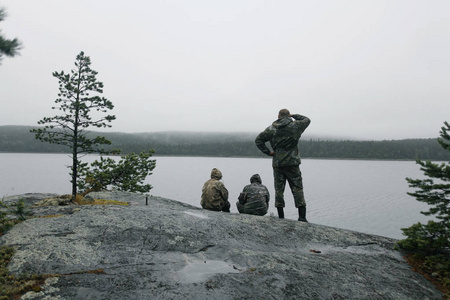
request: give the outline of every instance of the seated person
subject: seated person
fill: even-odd
[[[222,174],[220,170],[213,168],[211,172],[211,179],[205,182],[202,191],[201,202],[201,206],[205,209],[216,211],[230,212],[230,203],[228,200],[228,191],[220,180],[222,178]]]
[[[270,197],[269,192],[266,186],[262,185],[262,181],[259,175],[255,173],[250,179],[251,184],[244,187],[243,192],[238,196],[239,201],[236,203],[239,213],[247,214],[258,215],[262,216],[266,214],[268,210],[268,205]]]

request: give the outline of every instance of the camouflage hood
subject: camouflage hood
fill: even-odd
[[[220,180],[222,178],[222,174],[220,170],[215,168],[213,168],[211,172],[211,178],[214,179]]]
[[[272,126],[276,128],[277,129],[285,127],[290,123],[292,122],[292,119],[290,117],[286,116],[278,119],[272,123]]]
[[[251,183],[255,182],[259,182],[261,185],[262,181],[259,175],[260,174],[255,174],[250,178],[250,181]]]

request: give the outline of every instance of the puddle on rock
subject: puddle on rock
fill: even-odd
[[[177,272],[177,276],[180,282],[185,284],[203,282],[209,278],[216,274],[239,273],[239,271],[232,266],[222,261],[214,260],[207,261],[193,262],[187,264],[185,267]]]

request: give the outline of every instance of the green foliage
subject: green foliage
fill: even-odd
[[[0,235],[10,229],[14,225],[26,219],[25,216],[29,215],[30,213],[25,204],[24,199],[19,199],[18,202],[10,206],[6,204],[2,201],[0,201]],[[16,217],[12,217],[11,214],[16,215]]]
[[[410,250],[416,249],[420,253],[432,255],[440,253],[446,253],[450,254],[450,163],[435,164],[430,161],[424,161],[416,160],[427,179],[416,179],[406,178],[409,186],[416,189],[414,192],[408,192],[408,194],[414,197],[421,202],[427,203],[431,208],[427,211],[421,213],[428,216],[434,216],[437,220],[429,222],[425,225],[419,223],[409,228],[402,229],[404,233],[407,237],[406,242],[400,242],[400,245]],[[439,143],[443,148],[450,151],[450,136],[447,134],[450,129],[449,123],[445,122],[445,127],[442,127]]]
[[[0,62],[2,59],[3,55],[13,57],[18,54],[18,53],[21,48],[21,43],[17,38],[10,40],[12,39],[6,39],[1,33],[0,35]],[[0,8],[0,22],[4,20],[6,18],[7,14],[5,9],[4,8]]]
[[[398,242],[398,247],[412,253],[414,259],[423,259],[425,268],[437,278],[443,285],[446,290],[450,290],[450,184],[450,163],[435,164],[429,161],[424,161],[416,160],[427,179],[416,179],[406,178],[409,186],[416,189],[414,192],[407,192],[421,202],[427,203],[430,207],[428,210],[420,213],[429,216],[433,216],[436,220],[431,220],[426,224],[417,223],[408,228],[402,228],[403,233],[407,238]],[[442,127],[441,133],[441,137],[438,141],[442,148],[450,151],[450,136],[447,134],[450,129],[449,123],[445,122],[445,127]]]
[[[431,206],[427,212],[421,212],[425,215],[434,215],[439,220],[442,226],[450,226],[450,169],[450,164],[443,163],[439,165],[428,161],[424,162],[418,161],[416,162],[422,166],[421,169],[425,175],[431,178],[435,178],[437,180],[429,179],[415,179],[407,178],[410,187],[418,188],[419,190],[407,193],[414,197],[420,202],[424,202]]]
[[[446,150],[450,151],[450,136],[448,132],[450,131],[450,126],[448,122],[444,122],[445,126],[441,128],[440,134],[441,138],[438,139],[439,144]]]
[[[27,219],[24,217],[30,215],[31,212],[26,207],[24,199],[19,199],[17,203],[13,204],[13,210],[12,208],[11,212],[18,216],[19,219],[23,221]]]
[[[150,191],[152,187],[150,184],[144,184],[146,177],[152,174],[151,171],[156,167],[156,161],[150,159],[155,150],[149,150],[148,152],[144,151],[139,154],[132,153],[123,157],[117,162],[114,159],[101,157],[99,161],[94,161],[89,168],[86,165],[80,172],[83,179],[79,181],[79,188],[85,190],[85,192],[104,190],[109,186],[115,187],[119,190],[124,191],[146,193]]]
[[[71,177],[72,187],[72,198],[75,199],[77,192],[77,188],[78,170],[81,166],[81,162],[78,158],[80,154],[91,153],[111,153],[100,146],[112,144],[104,137],[98,136],[94,137],[90,135],[88,128],[92,127],[99,128],[112,127],[108,123],[114,120],[116,116],[110,115],[103,115],[113,108],[112,102],[103,97],[96,95],[103,93],[103,83],[98,81],[96,77],[98,73],[90,68],[91,62],[90,58],[84,55],[84,51],[77,55],[75,62],[75,68],[68,73],[60,72],[54,72],[53,76],[57,78],[59,82],[59,92],[58,97],[55,101],[56,105],[52,109],[59,110],[62,114],[51,117],[45,117],[37,123],[45,126],[41,128],[32,129],[31,132],[35,133],[35,138],[43,142],[60,145],[70,148],[72,155]],[[97,114],[94,121],[93,114]],[[95,96],[91,96],[90,93],[95,93]]]
[[[446,254],[449,245],[448,234],[448,229],[443,231],[442,225],[434,221],[430,221],[426,224],[417,223],[408,228],[403,228],[402,231],[407,238],[403,240],[398,241],[398,243],[402,249],[416,253],[420,257],[426,257],[427,255]]]
[[[5,232],[13,226],[13,222],[8,217],[8,213],[6,209],[9,207],[2,201],[0,201],[0,235]]]

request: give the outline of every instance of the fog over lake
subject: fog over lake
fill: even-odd
[[[403,236],[400,228],[408,227],[417,222],[426,222],[428,218],[419,213],[429,207],[406,194],[410,190],[405,178],[424,178],[419,166],[413,161],[324,160],[303,159],[301,165],[307,209],[307,218],[309,222],[401,239]],[[269,190],[271,196],[268,217],[271,213],[277,216],[274,204],[274,194],[271,160],[262,158],[173,157],[154,157],[157,162],[152,175],[146,179],[154,187],[149,194],[176,200],[200,207],[201,188],[206,180],[210,178],[211,169],[215,167],[223,172],[223,181],[230,193],[231,213],[238,213],[235,203],[244,186],[248,184],[251,175],[258,173]],[[48,193],[71,194],[69,170],[67,166],[71,164],[71,158],[66,154],[50,154],[0,153],[0,163],[2,170],[0,177],[0,197],[26,193]],[[286,206],[285,211],[286,218],[296,220],[298,216],[290,190],[287,185],[285,195]],[[98,156],[92,155],[83,158],[84,161],[94,161]]]

